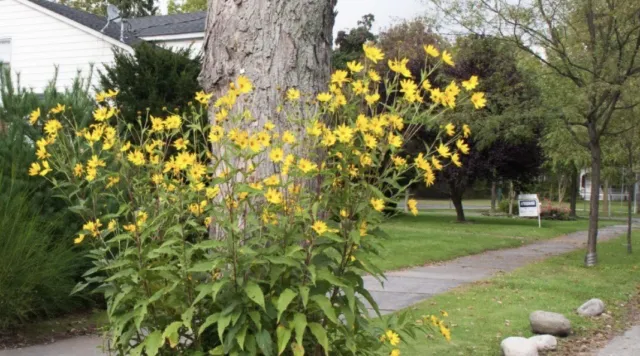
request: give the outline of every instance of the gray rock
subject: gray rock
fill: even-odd
[[[508,337],[501,342],[501,346],[502,352],[504,356],[538,356],[538,350],[537,346],[535,342],[529,339],[522,337]]]
[[[535,311],[531,313],[529,317],[532,331],[537,334],[548,334],[556,336],[566,336],[570,334],[571,330],[571,322],[562,314],[544,311]]]
[[[529,338],[529,340],[533,341],[537,346],[537,350],[540,351],[544,351],[555,350],[557,347],[557,338],[552,335],[537,335]]]
[[[592,317],[601,315],[605,309],[605,305],[603,301],[599,299],[595,298],[586,302],[581,306],[577,310],[578,314],[582,316],[587,316]]]

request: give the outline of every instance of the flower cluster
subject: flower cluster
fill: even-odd
[[[320,345],[325,351],[362,349],[377,337],[366,321],[368,310],[360,298],[365,298],[377,311],[377,306],[364,288],[362,274],[382,275],[369,259],[380,247],[382,213],[409,185],[419,181],[434,185],[435,172],[448,165],[461,166],[460,156],[469,153],[469,127],[446,124],[433,142],[425,143],[426,150],[413,159],[403,154],[403,146],[422,126],[433,122],[443,111],[455,109],[466,95],[477,109],[485,105],[483,93],[471,93],[478,83],[477,77],[439,89],[430,86],[427,69],[417,81],[407,67],[407,59],[388,60],[389,72],[381,76],[373,66],[384,59],[383,51],[366,43],[364,62],[354,61],[332,75],[326,91],[308,94],[293,86],[282,90],[282,103],[268,120],[254,118],[249,99],[254,89],[250,78],[240,75],[217,96],[200,91],[186,113],[139,117],[136,125],[126,124],[117,107],[117,91],[98,92],[93,122],[84,128],[66,113],[63,105],[50,110],[44,123],[44,139],[37,141],[37,159],[28,174],[43,176],[68,199],[86,221],[73,242],[91,242],[94,267],[85,274],[88,280],[77,288],[85,288],[90,284],[103,291],[107,300],[112,342],[124,353],[144,352],[154,356],[163,346],[177,353],[202,351],[214,354],[238,353],[244,349],[269,354],[272,346],[281,354],[286,347],[299,356],[309,344]],[[427,46],[424,53],[447,65],[454,65],[450,53]],[[389,329],[384,340],[394,347],[401,341],[399,335]],[[39,109],[28,117],[33,124],[42,118]],[[417,201],[408,200],[409,211],[418,214]],[[384,85],[388,98],[381,98],[379,86]],[[207,109],[212,122],[201,122]],[[404,187],[398,183],[403,177],[410,177]]]

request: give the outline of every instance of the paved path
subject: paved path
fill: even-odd
[[[411,306],[434,295],[442,293],[460,285],[489,278],[499,272],[507,272],[530,263],[550,256],[562,254],[586,246],[587,233],[583,231],[569,234],[555,239],[541,241],[516,248],[491,251],[459,258],[432,265],[387,273],[387,280],[381,284],[374,278],[369,276],[365,277],[365,286],[377,302],[382,313],[388,313]],[[609,240],[626,232],[626,226],[619,225],[599,229],[599,241]]]
[[[365,285],[379,305],[382,313],[389,313],[407,307],[463,284],[486,279],[502,271],[506,272],[543,258],[568,252],[579,248],[583,248],[586,242],[586,231],[569,234],[558,238],[542,241],[517,248],[490,251],[432,265],[388,273],[383,287],[374,277],[365,276]],[[60,341],[53,344],[29,347],[22,349],[0,351],[0,356],[87,356],[102,355],[96,348],[103,343],[97,336],[87,336]],[[619,225],[600,229],[599,240],[604,241],[623,234],[627,226]],[[608,356],[607,353],[597,356]],[[623,356],[627,354],[615,354]]]
[[[608,345],[597,353],[597,356],[636,356],[640,355],[640,325],[637,325],[628,330],[622,335],[620,335],[611,340]]]

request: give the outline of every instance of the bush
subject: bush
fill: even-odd
[[[467,83],[464,93],[453,81],[444,91],[422,87],[407,77],[405,61],[390,62],[395,76],[386,89],[403,92],[387,105],[376,107],[378,83],[369,62],[349,64],[351,72],[334,72],[330,89],[313,99],[294,88],[285,88],[286,100],[268,122],[258,121],[242,106],[252,93],[251,80],[241,75],[211,107],[217,122],[200,126],[212,95],[196,93],[197,103],[181,114],[166,113],[161,117],[124,118],[117,111],[119,97],[116,92],[99,93],[100,105],[94,112],[95,122],[87,127],[80,126],[62,109],[53,111],[44,121],[47,137],[42,146],[52,157],[32,163],[29,175],[44,177],[86,222],[74,241],[93,245],[89,253],[94,265],[76,290],[91,288],[106,295],[111,343],[119,354],[171,355],[176,354],[291,354],[374,354],[394,352],[400,340],[416,336],[417,332],[433,327],[449,338],[449,327],[435,316],[417,319],[408,312],[372,324],[368,308],[379,309],[364,285],[362,275],[384,276],[369,258],[382,247],[385,234],[379,227],[385,207],[396,201],[408,185],[421,181],[431,186],[435,178],[434,171],[443,165],[459,163],[461,151],[466,146],[460,130],[451,125],[426,147],[434,147],[410,162],[397,155],[416,127],[432,122],[445,109],[471,104],[466,100],[475,84]],[[411,169],[418,177],[401,186],[397,179]],[[376,48],[366,47],[367,58],[381,60]],[[141,133],[137,144],[127,140],[132,130]],[[473,94],[475,105],[481,107],[481,93]],[[377,188],[387,184],[395,186],[392,193]],[[416,201],[409,200],[410,210],[417,215]]]
[[[498,210],[506,214],[510,213],[509,212],[509,201],[508,199],[504,199],[499,202],[498,206]],[[515,216],[519,215],[519,207],[518,200],[514,200],[513,203],[512,214]]]
[[[0,330],[6,330],[34,318],[53,315],[71,310],[81,304],[82,300],[77,296],[71,298],[70,293],[76,283],[81,271],[81,255],[72,250],[73,245],[53,235],[54,227],[39,215],[33,213],[30,201],[31,196],[23,190],[13,185],[11,181],[3,181],[1,174],[0,181],[6,189],[0,189],[3,200],[0,204]]]
[[[575,218],[570,216],[570,209],[565,207],[559,206],[553,206],[551,200],[545,199],[541,205],[541,218],[548,220],[574,220]]]
[[[190,48],[174,51],[144,42],[135,46],[133,55],[124,51],[114,50],[114,64],[106,65],[104,70],[99,73],[101,90],[119,90],[118,102],[124,118],[129,122],[135,125],[137,116],[150,114],[156,116],[161,116],[168,110],[186,109],[187,105],[193,98],[193,94],[201,89],[197,80],[201,67],[201,55],[192,56]]]

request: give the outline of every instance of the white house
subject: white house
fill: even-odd
[[[36,92],[41,92],[53,77],[56,65],[58,69],[57,87],[62,88],[70,85],[79,72],[87,75],[92,64],[97,68],[113,61],[113,49],[118,48],[132,53],[132,46],[142,41],[146,41],[167,47],[182,48],[190,46],[195,50],[201,49],[204,36],[205,12],[160,16],[152,16],[107,23],[108,19],[47,0],[0,0],[0,63],[9,63],[13,73],[20,73],[20,83],[22,87],[32,88]]]

